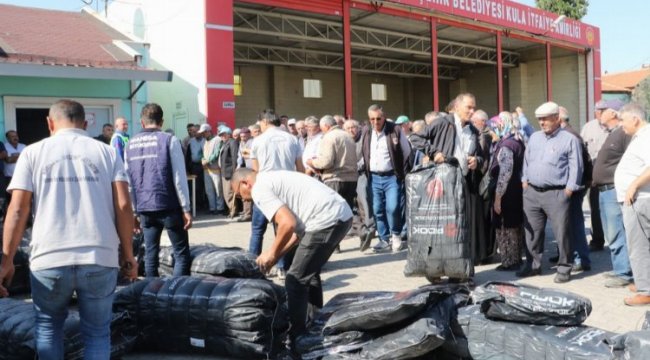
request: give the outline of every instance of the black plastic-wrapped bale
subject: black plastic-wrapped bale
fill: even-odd
[[[224,248],[212,244],[190,245],[191,264],[190,269],[191,274],[197,276],[204,275],[219,276],[235,278],[265,279],[264,275],[260,270],[256,262],[256,256],[237,247]],[[162,275],[171,275],[173,272],[174,261],[173,256],[173,251],[171,247],[162,247],[159,254],[160,263],[159,272]]]
[[[489,283],[476,287],[472,294],[473,302],[481,305],[481,310],[487,318],[492,319],[518,322],[530,324],[565,326],[574,326],[582,324],[591,313],[592,307],[589,299],[567,291],[547,288],[539,288],[527,285],[504,282],[489,282]]]
[[[363,299],[350,304],[334,312],[327,321],[323,330],[323,334],[335,334],[347,331],[368,331],[391,327],[393,325],[398,324],[406,320],[414,318],[425,310],[432,301],[433,294],[427,291],[418,290],[406,291],[383,297]]]
[[[617,349],[623,353],[621,359],[650,359],[650,331],[644,330],[639,331],[633,331],[619,335],[613,339],[614,345]]]
[[[468,340],[470,353],[474,360],[494,359],[517,360],[602,360],[619,359],[621,355],[614,353],[614,348],[610,344],[614,334],[600,329],[583,326],[566,327],[546,325],[532,325],[503,321],[492,321],[480,315],[470,318]]]
[[[456,315],[456,307],[454,296],[449,296],[433,304],[412,323],[394,332],[380,336],[365,345],[360,353],[360,358],[364,359],[383,360],[399,360],[416,358],[422,355],[427,354],[441,346],[451,334],[450,325],[451,317]]]
[[[18,360],[35,358],[36,348],[34,333],[35,321],[35,311],[32,303],[24,300],[10,299],[0,299],[0,350],[0,360]],[[137,335],[131,319],[127,312],[115,312],[111,321],[111,359],[118,359],[130,351],[136,343]],[[71,309],[64,325],[64,358],[68,360],[83,359],[83,350],[84,346],[82,336],[80,332],[80,320],[78,311]]]
[[[121,290],[116,296],[114,303],[114,311],[127,310],[137,321],[142,348],[178,352],[193,352],[249,358],[267,357],[274,354],[280,350],[288,328],[285,289],[266,280],[254,279],[232,279],[220,277],[172,277],[170,278],[149,278]]]
[[[466,219],[464,178],[459,167],[446,164],[441,164],[436,166],[426,167],[413,172],[406,176],[406,216],[409,248],[407,262],[404,271],[405,276],[424,276],[428,278],[435,278],[445,276],[462,279],[473,276],[474,270]]]
[[[323,335],[323,329],[333,313],[348,306],[353,303],[361,301],[366,301],[370,299],[389,298],[394,296],[395,292],[357,292],[339,294],[330,299],[314,316],[309,325],[306,334],[298,338],[296,344],[296,348],[302,359],[308,360],[345,353],[361,349],[363,345],[373,338],[368,333],[357,331],[349,331],[334,335]]]

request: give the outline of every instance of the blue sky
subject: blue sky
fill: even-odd
[[[601,48],[602,70],[610,73],[638,69],[644,64],[650,64],[650,47],[646,44],[650,36],[650,27],[647,22],[650,11],[650,1],[644,0],[590,0],[588,13],[582,20],[587,23],[599,27],[601,31]],[[84,5],[81,0],[0,0],[1,3],[74,11],[80,10]],[[518,0],[518,2],[531,6],[535,4],[535,0]],[[98,0],[93,0],[93,9]],[[100,1],[101,7],[104,1]]]

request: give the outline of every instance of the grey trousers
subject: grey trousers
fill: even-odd
[[[571,267],[570,218],[569,214],[570,202],[570,198],[566,196],[564,190],[551,190],[543,192],[538,192],[529,185],[523,192],[524,227],[526,242],[526,267],[533,269],[539,269],[542,265],[542,258],[544,250],[545,234],[545,227],[547,219],[551,222],[551,226],[558,245],[559,253],[557,268],[557,273],[570,273]]]
[[[622,205],[623,220],[627,239],[628,251],[630,263],[634,277],[634,281],[638,293],[645,295],[650,295],[650,198],[639,198],[630,206]]]
[[[357,206],[361,223],[361,228],[367,231],[374,231],[375,227],[371,203],[372,197],[368,195],[369,191],[368,186],[368,180],[366,175],[367,174],[363,173],[359,175],[357,182],[356,194]]]

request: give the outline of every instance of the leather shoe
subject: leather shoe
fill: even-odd
[[[628,297],[624,299],[624,303],[629,306],[641,306],[650,305],[650,295],[646,295],[638,294],[637,295],[630,297]]]
[[[363,252],[367,250],[370,246],[373,236],[373,232],[375,231],[366,231],[368,232],[363,232],[360,237],[360,251]]]
[[[526,267],[520,271],[516,272],[515,276],[522,278],[528,277],[542,275],[541,268],[534,269]]]
[[[578,264],[573,264],[572,268],[572,272],[576,272],[589,271],[591,270],[591,265],[584,265],[580,263],[576,263]]]
[[[508,266],[500,265],[495,268],[496,271],[513,271],[519,269],[521,265],[519,264],[515,264]]]
[[[565,283],[570,281],[570,274],[568,273],[557,273],[554,279],[554,282],[557,283]]]

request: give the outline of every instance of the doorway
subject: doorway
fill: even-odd
[[[15,129],[18,133],[20,142],[27,145],[37,142],[47,137],[50,135],[46,120],[49,110],[48,108],[18,108],[16,111],[16,122],[17,128]],[[13,129],[5,129],[8,130],[15,130]]]

